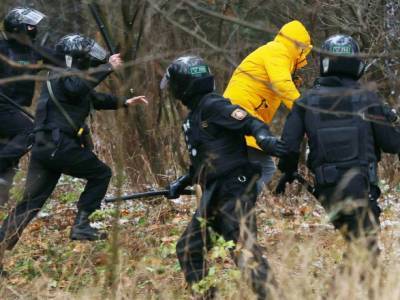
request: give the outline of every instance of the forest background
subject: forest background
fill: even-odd
[[[132,89],[136,95],[147,95],[151,104],[112,112],[98,112],[90,122],[97,154],[112,167],[115,176],[108,192],[117,194],[162,187],[185,172],[188,162],[180,125],[187,111],[166,93],[161,93],[159,83],[168,65],[174,58],[186,54],[197,54],[206,59],[216,77],[218,92],[223,91],[235,67],[251,51],[273,39],[282,25],[294,19],[300,20],[310,32],[314,48],[309,58],[309,65],[299,73],[305,81],[301,91],[311,87],[319,72],[318,49],[324,39],[335,33],[349,34],[358,40],[368,66],[363,82],[373,82],[385,100],[398,107],[400,89],[399,68],[400,2],[392,0],[268,0],[209,0],[205,1],[173,0],[98,0],[104,20],[127,65],[117,74],[112,76],[98,89],[124,96]],[[107,207],[92,220],[114,233],[108,242],[86,243],[69,243],[68,236],[74,213],[74,203],[84,183],[64,177],[45,210],[29,228],[18,246],[8,257],[6,266],[12,270],[10,278],[1,282],[0,295],[7,299],[85,299],[180,298],[188,296],[174,254],[174,245],[195,206],[195,199],[189,198],[174,202],[159,199]],[[381,183],[384,192],[381,204],[383,208],[382,267],[363,281],[360,277],[366,267],[361,260],[354,259],[349,272],[342,270],[344,243],[328,224],[321,208],[300,186],[294,185],[285,198],[277,198],[266,190],[259,202],[260,237],[280,284],[273,297],[293,299],[359,299],[367,297],[374,299],[399,299],[400,289],[394,280],[400,273],[398,261],[399,205],[397,198],[399,161],[397,157],[385,155],[380,167]],[[2,0],[0,4],[0,20],[11,7],[18,5],[31,6],[49,16],[41,28],[40,40],[48,33],[48,46],[52,46],[63,34],[80,32],[104,42],[88,9],[88,0]],[[220,240],[215,255],[209,258],[218,264],[209,278],[221,287],[220,298],[251,298],[226,252],[230,245]],[[27,162],[26,158],[21,165],[18,182],[13,192],[16,200],[22,192]],[[280,134],[287,111],[283,107],[271,126],[275,134]],[[301,170],[309,179],[306,169]]]

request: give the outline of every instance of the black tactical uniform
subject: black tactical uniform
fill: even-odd
[[[314,88],[308,92],[296,103],[286,122],[283,133],[282,138],[286,143],[290,154],[280,160],[279,169],[286,174],[287,181],[291,181],[290,175],[297,170],[300,145],[306,133],[310,150],[307,165],[314,174],[316,183],[316,191],[323,206],[332,216],[332,221],[336,229],[340,229],[347,239],[353,239],[365,234],[367,237],[368,247],[377,252],[376,235],[379,224],[380,209],[377,202],[380,192],[377,183],[377,163],[380,159],[380,151],[395,153],[400,152],[400,131],[388,114],[389,110],[380,101],[376,93],[360,85],[357,81],[362,71],[362,65],[358,59],[349,57],[343,57],[328,61],[322,59],[321,77],[316,82]],[[324,50],[344,55],[358,53],[358,47],[352,38],[345,36],[333,36],[324,43]]]
[[[266,125],[258,120],[250,116],[238,106],[233,105],[226,99],[212,92],[214,88],[214,80],[203,60],[197,57],[183,57],[174,61],[168,69],[164,81],[168,80],[171,89],[175,97],[181,100],[190,109],[190,113],[183,125],[185,137],[191,160],[190,174],[182,177],[170,185],[171,198],[175,197],[189,184],[198,183],[202,186],[203,194],[198,209],[177,244],[177,255],[186,280],[191,285],[199,281],[208,274],[204,256],[212,246],[210,235],[214,232],[224,237],[225,240],[242,243],[242,247],[249,252],[251,257],[240,254],[234,257],[241,268],[246,269],[251,273],[251,282],[254,290],[261,300],[267,296],[265,286],[267,278],[268,264],[256,239],[257,230],[254,209],[256,198],[256,181],[259,176],[259,166],[249,164],[244,135],[254,135],[261,147],[268,153],[275,155],[284,153],[285,149],[283,144],[271,136]],[[202,225],[202,219],[207,222]]]
[[[3,79],[24,75],[35,75],[42,69],[38,68],[27,68],[23,65],[33,64],[37,64],[41,61],[48,63],[54,61],[53,53],[47,49],[32,47],[32,42],[36,34],[36,30],[27,31],[26,26],[29,25],[33,28],[45,17],[39,12],[29,8],[16,8],[9,12],[4,21],[4,26],[6,30],[8,39],[0,40],[0,54],[19,66],[14,66],[0,59],[0,78]],[[31,119],[0,97],[0,177],[1,181],[0,190],[0,204],[5,204],[8,200],[8,196],[15,173],[15,169],[18,165],[19,160],[28,150],[31,145],[31,139],[29,138],[33,128],[33,123]],[[35,86],[35,81],[31,80],[17,80],[12,82],[0,85],[0,92],[10,98],[18,104],[27,107],[31,105]],[[16,40],[19,38],[23,38],[29,36],[26,43]]]
[[[35,124],[35,141],[32,152],[23,199],[9,215],[4,222],[0,232],[6,248],[10,249],[17,241],[22,231],[43,206],[55,187],[61,175],[65,174],[86,179],[87,183],[78,203],[78,214],[71,232],[71,238],[92,240],[106,237],[89,226],[88,216],[95,210],[99,208],[108,186],[111,176],[111,171],[109,167],[98,159],[87,142],[89,133],[85,121],[89,114],[91,109],[116,109],[124,104],[113,96],[94,92],[93,88],[99,84],[111,71],[111,65],[105,64],[87,80],[77,76],[59,77],[55,74],[51,73],[55,78],[44,83],[38,105]],[[57,45],[61,50],[70,44],[82,51],[87,51],[96,45],[93,40],[77,35],[71,35],[63,38]],[[63,50],[68,54],[73,51]]]

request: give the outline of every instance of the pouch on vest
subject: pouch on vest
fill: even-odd
[[[54,147],[58,145],[61,139],[61,134],[59,128],[54,128],[56,129],[48,130],[49,131],[42,130],[35,132],[34,137],[34,141],[35,145],[40,146],[47,146]]]
[[[351,126],[353,127],[323,128],[319,129],[317,133],[318,137],[319,145],[318,145],[323,157],[323,161],[330,163],[340,162],[352,160],[358,158],[359,154],[359,133],[357,127]]]
[[[338,169],[335,165],[330,165],[326,166],[322,166],[316,169],[315,172],[315,177],[318,185],[334,184],[338,182],[340,175],[340,173]]]

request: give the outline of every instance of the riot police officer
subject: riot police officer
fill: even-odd
[[[367,241],[364,245],[374,253],[378,252],[376,236],[379,225],[380,209],[377,202],[380,193],[377,175],[377,163],[380,159],[380,152],[400,153],[400,128],[394,112],[381,102],[376,92],[360,84],[357,80],[363,75],[364,63],[358,56],[359,46],[352,37],[345,35],[334,35],[326,40],[321,48],[326,52],[320,56],[320,77],[316,81],[315,86],[296,103],[286,122],[282,137],[287,145],[289,154],[280,160],[279,168],[284,174],[277,192],[284,192],[284,183],[293,181],[293,174],[297,169],[301,141],[306,133],[310,151],[307,164],[315,176],[317,194],[321,203],[330,214],[335,228],[340,229],[347,240]]]
[[[38,31],[37,27],[41,21],[45,18],[45,15],[38,11],[31,8],[18,7],[11,10],[6,16],[4,20],[4,28],[7,39],[0,40],[0,54],[4,57],[0,61],[0,77],[4,79],[10,77],[25,75],[35,75],[42,69],[38,68],[29,68],[24,66],[30,64],[37,64],[41,61],[50,62],[54,62],[54,58],[51,52],[47,50],[33,45]],[[0,96],[0,136],[1,140],[0,147],[0,206],[8,202],[9,194],[16,168],[21,157],[27,152],[30,145],[29,136],[33,128],[33,124],[32,120],[9,103]],[[31,80],[17,80],[0,85],[0,92],[11,99],[18,104],[26,107],[31,105],[35,86],[35,81]]]
[[[43,85],[36,113],[35,128],[35,140],[32,152],[23,199],[11,212],[3,223],[0,233],[3,248],[12,249],[24,229],[42,207],[54,189],[61,175],[65,174],[86,179],[87,183],[77,205],[78,211],[75,222],[71,231],[71,240],[96,240],[106,238],[105,234],[90,226],[89,217],[94,211],[100,208],[101,201],[105,195],[111,176],[111,169],[95,155],[89,142],[89,130],[85,122],[92,108],[97,110],[112,109],[147,101],[143,95],[125,100],[112,95],[98,93],[92,90],[115,69],[123,65],[119,53],[108,57],[107,52],[93,40],[80,34],[71,34],[62,38],[56,45],[56,51],[59,55],[64,57],[70,75],[51,71],[47,81]],[[91,73],[86,73],[90,67],[97,67]]]
[[[249,115],[241,106],[233,105],[227,100],[214,92],[214,78],[204,60],[195,56],[185,56],[177,59],[169,66],[161,83],[161,89],[168,85],[173,96],[181,101],[190,111],[189,115],[182,125],[191,161],[190,172],[170,185],[170,198],[176,198],[185,187],[197,182],[202,186],[203,194],[196,212],[177,244],[177,255],[186,280],[190,286],[198,282],[207,275],[204,256],[211,247],[211,230],[222,236],[226,240],[241,244],[242,250],[251,254],[246,256],[241,252],[234,259],[242,269],[246,269],[251,273],[250,280],[254,291],[263,300],[266,296],[266,284],[268,268],[267,260],[262,256],[262,251],[256,240],[256,226],[254,208],[256,200],[256,181],[260,174],[260,166],[251,165],[248,158],[245,135],[253,136],[261,148],[270,155],[281,156],[285,151],[284,144],[270,134],[268,125]],[[203,297],[212,297],[214,289],[210,289]],[[206,222],[202,226],[201,219]]]

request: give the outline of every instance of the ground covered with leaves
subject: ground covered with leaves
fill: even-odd
[[[94,242],[73,242],[69,240],[69,234],[76,210],[74,203],[83,188],[83,182],[64,177],[44,209],[25,231],[22,238],[13,251],[6,254],[5,267],[10,273],[8,278],[1,278],[0,299],[185,299],[189,297],[175,253],[175,244],[190,218],[196,203],[195,197],[183,197],[177,200],[155,199],[123,203],[118,209],[112,205],[106,206],[92,217],[93,226],[108,230],[110,234],[109,240]],[[260,242],[265,248],[276,282],[271,291],[271,299],[400,299],[400,287],[398,280],[400,273],[399,255],[400,212],[399,192],[382,182],[383,194],[380,203],[383,210],[381,240],[382,255],[379,259],[379,266],[373,269],[365,259],[365,253],[357,248],[349,250],[338,232],[334,231],[321,207],[305,192],[295,185],[291,187],[285,197],[277,197],[267,192],[259,199],[257,209]],[[218,286],[218,299],[255,299],[229,255],[232,243],[215,236],[215,246],[208,257],[212,264],[208,277],[197,287],[200,291],[211,285]],[[5,218],[8,209],[2,209],[0,217]],[[14,193],[17,197],[20,192],[17,186]]]

